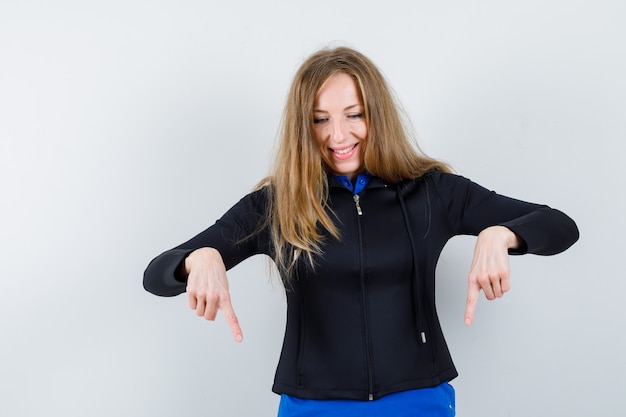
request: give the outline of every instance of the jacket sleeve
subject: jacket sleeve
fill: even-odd
[[[543,205],[526,202],[500,195],[481,186],[461,176],[436,172],[431,177],[435,184],[436,189],[448,213],[448,217],[453,233],[476,235],[489,226],[499,225],[507,227],[515,233],[523,240],[523,244],[519,249],[509,251],[512,254],[531,253],[541,255],[552,255],[564,251],[577,241],[579,237],[579,231],[574,221],[561,211]]]
[[[201,247],[211,247],[218,250],[224,261],[226,268],[230,269],[245,259],[256,254],[269,254],[269,240],[267,231],[264,223],[266,219],[267,203],[267,191],[262,189],[246,196],[225,213],[216,223],[184,243],[159,255],[150,262],[144,273],[143,285],[146,290],[154,294],[162,296],[175,296],[185,291],[186,285],[186,277],[181,271],[182,263],[188,254]]]

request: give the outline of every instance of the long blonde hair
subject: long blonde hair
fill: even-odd
[[[368,133],[364,148],[364,170],[390,183],[421,177],[427,170],[436,169],[448,172],[450,168],[446,164],[426,156],[408,134],[398,109],[398,105],[383,76],[374,64],[361,53],[346,47],[319,50],[305,60],[296,73],[289,91],[279,134],[276,156],[271,174],[259,184],[258,189],[267,185],[270,198],[267,222],[276,252],[274,260],[284,279],[288,280],[297,259],[304,254],[312,267],[314,255],[321,253],[324,229],[335,238],[340,238],[338,230],[331,217],[331,211],[328,205],[328,180],[326,168],[313,132],[313,110],[316,97],[320,89],[331,76],[338,73],[346,73],[354,78],[362,96]]]

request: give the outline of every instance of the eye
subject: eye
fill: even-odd
[[[350,114],[346,117],[348,117],[348,119],[355,120],[361,119],[363,117],[363,113],[357,113],[355,114]]]
[[[327,121],[329,119],[325,117],[318,117],[313,119],[313,123],[317,125],[317,124],[321,124]]]

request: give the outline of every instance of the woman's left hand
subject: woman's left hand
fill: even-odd
[[[502,297],[504,293],[510,290],[510,270],[508,249],[516,248],[520,245],[519,237],[509,229],[503,226],[493,226],[485,229],[478,235],[474,250],[474,255],[468,278],[468,291],[465,315],[465,324],[469,327],[472,323],[481,288],[488,300]]]

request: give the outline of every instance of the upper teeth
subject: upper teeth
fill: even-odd
[[[349,147],[341,150],[335,150],[333,151],[339,154],[345,154],[351,151],[356,145],[353,145]]]

